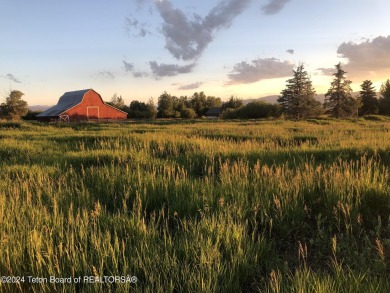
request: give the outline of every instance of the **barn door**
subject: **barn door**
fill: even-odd
[[[91,107],[87,107],[87,115],[88,119],[99,119],[99,107],[97,106],[89,106]]]

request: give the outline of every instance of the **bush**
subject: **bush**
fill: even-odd
[[[273,117],[280,117],[280,106],[275,104],[271,104],[264,102],[260,101],[258,102],[252,102],[235,110],[233,109],[228,109],[223,113],[222,117],[225,119],[255,119]]]
[[[385,121],[385,118],[383,116],[377,115],[367,115],[363,117],[365,120],[376,121]]]
[[[187,108],[183,109],[180,113],[180,117],[182,118],[189,119],[194,119],[197,115],[195,111],[193,109],[189,108]]]
[[[21,123],[17,122],[0,122],[0,129],[12,129],[21,128]]]
[[[147,103],[141,102],[135,100],[131,102],[130,107],[127,108],[126,111],[128,114],[128,118],[145,118],[149,119],[151,118],[155,118],[156,114],[152,100]]]
[[[237,112],[237,110],[231,108],[227,108],[227,109],[223,111],[222,116],[221,114],[222,119],[238,119]]]
[[[36,116],[41,113],[43,112],[41,111],[36,111],[28,110],[28,113],[24,116],[21,118],[24,120],[37,120]]]

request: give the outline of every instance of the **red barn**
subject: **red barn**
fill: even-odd
[[[37,115],[37,119],[40,121],[72,121],[74,122],[90,120],[123,120],[127,119],[127,113],[109,105],[104,102],[98,93],[91,89],[68,92],[59,98],[58,104]]]

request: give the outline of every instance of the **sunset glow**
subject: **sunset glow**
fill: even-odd
[[[390,77],[390,21],[387,14],[390,8],[390,2],[384,0],[362,1],[347,0],[343,1],[275,0],[183,1],[173,0],[156,1],[150,0],[86,1],[38,1],[2,0],[2,11],[6,12],[0,19],[0,36],[3,44],[0,48],[0,91],[5,94],[11,89],[21,90],[30,105],[38,104],[53,105],[65,91],[94,88],[108,101],[114,93],[121,94],[127,103],[134,99],[146,101],[152,96],[155,100],[164,91],[178,96],[191,94],[200,91],[226,99],[233,95],[246,99],[279,94],[295,67],[302,62],[310,74],[317,93],[326,93],[334,65],[341,61],[356,91],[364,79],[371,79],[379,89],[381,83]]]

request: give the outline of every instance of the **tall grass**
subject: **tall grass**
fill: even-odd
[[[75,124],[43,125],[22,123],[17,127],[0,127],[0,276],[68,277],[89,276],[137,276],[137,283],[89,283],[69,284],[24,282],[19,284],[0,283],[0,292],[315,292],[390,292],[390,122],[386,120],[355,120],[337,121],[329,119],[300,122],[275,121],[163,123],[151,122],[128,124]]]

